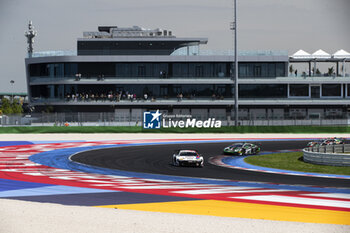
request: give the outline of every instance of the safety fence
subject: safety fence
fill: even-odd
[[[143,111],[139,110],[140,111],[108,112],[77,112],[55,113],[33,113],[29,115],[4,115],[0,116],[0,125],[3,126],[29,126],[46,126],[63,125],[67,123],[78,126],[141,126],[143,119]],[[287,117],[271,118],[254,118],[240,117],[238,123],[239,126],[346,126],[350,125],[350,120],[346,117],[330,119],[326,118],[312,119],[294,118],[286,116]],[[235,123],[232,116],[221,115],[214,111],[204,114],[192,114],[190,118],[204,121],[209,119],[209,118],[222,121],[222,126],[233,126]],[[181,118],[182,120],[186,120],[186,118]]]

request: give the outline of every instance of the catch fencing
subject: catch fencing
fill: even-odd
[[[33,113],[30,115],[4,115],[0,116],[0,126],[51,126],[68,124],[74,126],[141,126],[143,120],[141,111],[137,114],[131,113],[123,114],[116,112],[71,112],[67,113]],[[329,118],[311,119],[292,118],[287,116],[279,119],[271,118],[258,119],[254,118],[239,118],[238,125],[243,126],[346,126],[350,125],[350,119],[346,117],[330,119]],[[211,118],[222,121],[222,126],[231,126],[235,125],[234,118],[230,116],[228,117],[220,115],[197,115],[192,115],[192,118],[205,121]]]

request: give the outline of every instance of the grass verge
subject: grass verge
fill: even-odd
[[[350,127],[338,126],[264,126],[240,126],[236,127],[232,126],[226,126],[219,128],[172,128],[150,129],[144,129],[140,126],[67,126],[69,127],[61,126],[28,126],[24,127],[20,126],[18,127],[0,127],[0,133],[6,134],[7,133],[78,133],[308,133],[312,134],[317,133],[350,133]]]
[[[350,175],[350,167],[339,167],[333,166],[317,165],[304,162],[302,158],[303,154],[302,152],[290,152],[288,153],[280,153],[263,155],[251,156],[244,159],[244,161],[250,164],[258,166],[274,168],[286,170],[298,171],[307,172],[318,173],[331,174],[346,175]]]

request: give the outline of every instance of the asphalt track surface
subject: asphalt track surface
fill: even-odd
[[[178,144],[170,144],[139,146],[123,147],[95,150],[82,152],[75,155],[71,158],[74,161],[90,165],[106,168],[114,169],[137,172],[168,175],[220,179],[225,179],[239,181],[264,182],[293,185],[307,185],[323,187],[339,187],[350,188],[350,180],[340,179],[312,177],[304,176],[284,175],[268,173],[248,171],[217,166],[207,163],[210,157],[221,155],[223,148],[231,144],[226,142],[214,143],[200,143]],[[183,167],[177,167],[172,165],[171,160],[173,152],[178,149],[196,149],[204,156],[205,163],[203,168]],[[303,149],[308,141],[279,141],[267,141],[260,142],[264,151],[299,149]]]

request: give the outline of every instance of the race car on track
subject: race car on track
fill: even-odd
[[[172,161],[174,166],[192,166],[203,167],[204,165],[204,160],[203,156],[198,153],[199,152],[195,150],[191,150],[181,149],[182,150],[177,150],[173,155]]]
[[[258,154],[261,150],[261,146],[252,143],[248,143],[242,142],[244,143],[235,143],[225,148],[224,149],[224,154],[231,155],[251,155]]]
[[[336,138],[329,138],[321,140],[309,142],[307,145],[307,147],[311,147],[319,145],[320,146],[331,145],[335,145],[344,144],[344,139],[342,138],[338,138],[334,137]]]
[[[307,147],[311,147],[319,145],[323,145],[322,144],[324,140],[318,140],[316,141],[312,141],[307,143]]]

